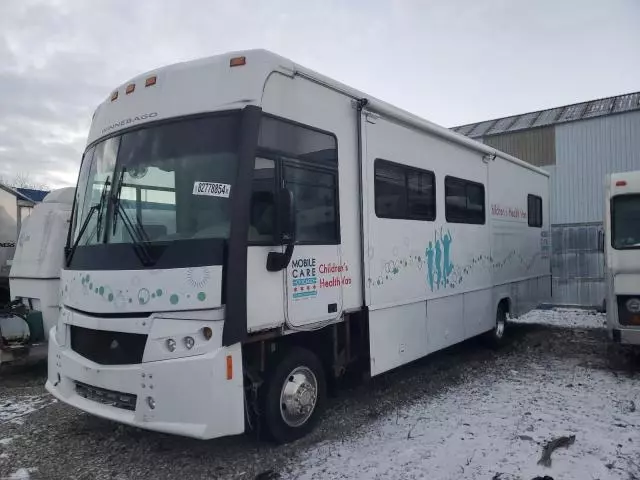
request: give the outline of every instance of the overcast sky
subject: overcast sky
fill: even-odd
[[[53,187],[74,184],[93,109],[116,87],[133,76],[166,64],[247,48],[266,48],[365,92],[448,127],[481,120],[640,90],[640,0],[317,0],[225,0],[0,0],[0,176],[12,178],[17,173],[30,173],[31,179]]]

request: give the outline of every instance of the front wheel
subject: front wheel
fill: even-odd
[[[317,356],[310,351],[302,348],[292,348],[275,366],[270,375],[267,384],[264,399],[264,421],[267,433],[276,443],[285,443],[293,441],[304,436],[312,430],[317,422],[323,410],[326,397],[326,383],[323,366]]]

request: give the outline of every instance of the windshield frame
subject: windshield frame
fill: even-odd
[[[85,198],[78,199],[79,191],[84,188],[83,197],[87,196],[90,180],[84,170],[86,161],[94,162],[93,155],[86,155],[100,144],[117,137],[119,145],[124,136],[131,133],[189,121],[222,117],[228,117],[234,126],[235,146],[232,153],[236,156],[236,164],[235,180],[238,180],[241,140],[244,136],[242,129],[242,109],[233,109],[168,118],[118,130],[95,140],[85,148],[76,186],[66,246],[67,260],[64,267],[70,270],[130,270],[184,268],[213,265],[224,265],[229,238],[204,237],[151,242],[146,245],[159,261],[147,266],[136,253],[132,242],[110,242],[108,233],[114,224],[114,196],[118,189],[117,180],[123,165],[118,155],[112,174],[112,182],[106,203],[102,208],[104,217],[99,240],[95,243],[85,245],[82,241],[74,248],[78,226],[86,217],[91,204],[85,204]],[[229,200],[230,218],[233,210],[233,187]],[[167,250],[169,258],[164,258],[163,250]],[[197,251],[207,252],[198,258]],[[86,184],[80,185],[80,180],[86,180]],[[118,228],[122,228],[121,221]]]
[[[640,192],[636,193],[628,193],[616,195],[610,198],[610,207],[611,229],[611,245],[614,250],[636,250],[640,249],[640,237],[637,244],[627,246],[623,245],[620,245],[619,240],[617,243],[616,230],[616,224],[617,220],[616,213],[616,203],[619,199],[623,199],[627,200],[631,198],[635,200],[640,208]]]

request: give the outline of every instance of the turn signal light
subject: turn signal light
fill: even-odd
[[[242,57],[237,57],[231,58],[230,63],[230,67],[243,66],[246,64],[246,57],[244,56],[240,56]]]
[[[157,77],[154,75],[155,76],[148,77],[145,81],[145,87],[149,87],[155,85],[157,81]]]
[[[226,356],[226,379],[229,380],[233,379],[233,359],[231,355]]]
[[[616,182],[616,186],[626,186],[627,184],[627,182],[623,180],[620,180]]]
[[[111,96],[111,100],[112,102],[116,100],[118,97],[118,91],[114,91]]]
[[[212,329],[209,327],[204,327],[202,330],[202,334],[205,340],[208,341],[212,338],[212,333],[213,335]]]
[[[135,84],[129,84],[126,88],[125,92],[126,92],[127,95],[133,92],[134,92],[135,88]]]

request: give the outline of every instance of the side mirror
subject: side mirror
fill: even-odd
[[[295,207],[293,193],[288,189],[284,188],[280,190],[279,198],[278,211],[280,226],[279,237],[282,245],[286,245],[285,252],[269,252],[266,267],[269,272],[276,272],[285,269],[289,264],[293,253],[296,237]]]
[[[295,214],[294,199],[293,194],[287,187],[280,190],[278,210],[280,222],[280,237],[282,245],[291,245],[295,243],[296,235]]]

